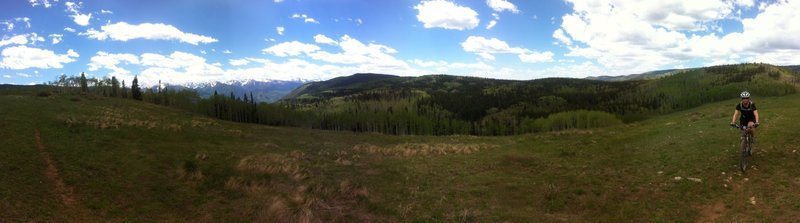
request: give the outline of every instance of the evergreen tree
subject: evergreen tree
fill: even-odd
[[[119,97],[119,82],[114,75],[113,77],[112,75],[111,84],[112,87],[111,92],[111,97]]]
[[[128,98],[127,90],[126,85],[124,80],[122,80],[122,85],[121,92],[122,98]]]
[[[81,75],[79,83],[80,82],[81,91],[83,92],[87,92],[88,90],[88,83],[84,73],[82,71]]]
[[[142,100],[142,93],[140,88],[138,84],[138,78],[135,76],[132,82],[131,88],[132,94],[132,98],[136,100]]]

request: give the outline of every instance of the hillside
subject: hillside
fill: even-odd
[[[502,80],[444,75],[434,75],[414,77],[363,74],[337,78],[330,81],[308,83],[294,91],[280,101],[287,106],[307,113],[303,116],[312,128],[335,129],[347,129],[355,131],[375,131],[392,134],[425,134],[444,135],[451,134],[506,135],[564,129],[586,125],[590,127],[606,126],[602,123],[635,122],[657,115],[695,107],[706,103],[735,98],[739,92],[747,90],[761,96],[778,96],[797,92],[798,74],[778,67],[762,64],[742,64],[710,67],[682,71],[655,79],[619,81],[605,81],[581,79],[551,78],[527,81]],[[578,120],[586,116],[594,117],[587,120]]]
[[[691,69],[668,69],[664,70],[652,71],[639,74],[635,74],[616,76],[599,76],[587,77],[586,79],[592,80],[613,81],[621,81],[640,80],[644,80],[655,79],[663,77],[690,70]]]
[[[63,95],[37,97],[42,87],[5,87],[0,92],[0,135],[6,143],[0,144],[0,198],[0,220],[11,222],[46,221],[61,222],[156,221],[217,222],[221,221],[342,222],[745,222],[789,222],[800,218],[800,141],[797,137],[800,95],[796,94],[780,97],[754,97],[761,109],[762,121],[752,169],[743,175],[736,167],[738,132],[727,126],[735,100],[727,100],[618,127],[500,137],[450,136],[396,136],[274,127],[218,121],[177,110],[131,100]]]

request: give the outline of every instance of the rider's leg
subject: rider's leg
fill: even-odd
[[[748,124],[748,132],[749,130],[754,140],[754,142],[756,137],[755,132],[755,123],[752,121],[748,121],[747,126]]]

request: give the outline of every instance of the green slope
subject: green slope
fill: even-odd
[[[568,112],[585,110],[609,113],[604,120],[610,123],[617,123],[618,119],[628,123],[645,119],[649,117],[692,108],[703,104],[734,98],[742,91],[747,90],[758,96],[778,96],[795,93],[800,82],[798,74],[782,68],[766,64],[740,64],[708,67],[678,71],[674,74],[653,79],[620,81],[613,82],[581,79],[551,78],[527,81],[516,81],[442,75],[411,77],[363,74],[307,84],[282,100],[282,104],[307,112],[309,122],[316,128],[364,131],[362,126],[369,126],[368,130],[391,134],[432,134],[437,135],[460,134],[489,135],[509,135],[562,129],[559,125],[541,124],[554,115],[581,117]]]
[[[778,97],[753,97],[759,106],[762,122],[753,162],[755,168],[743,174],[736,169],[738,131],[727,126],[735,101],[729,100],[611,128],[498,137],[452,136],[394,136],[272,127],[217,121],[176,110],[128,100],[57,95],[49,97],[35,97],[41,89],[12,87],[0,90],[0,180],[0,222],[50,221],[209,222],[247,222],[256,221],[301,222],[305,220],[344,222],[732,222],[789,222],[800,218],[800,151],[796,130],[800,127],[800,94]],[[58,180],[48,176],[44,153],[50,156],[66,191],[58,189]],[[37,149],[36,132],[40,134],[42,150]],[[65,205],[65,195],[74,200]],[[690,181],[689,176],[703,182]]]

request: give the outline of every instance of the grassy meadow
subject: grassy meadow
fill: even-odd
[[[800,218],[800,140],[795,132],[800,128],[800,95],[753,98],[760,109],[761,121],[751,169],[744,174],[737,169],[739,131],[728,126],[736,100],[727,100],[615,127],[496,137],[460,136],[400,136],[277,127],[221,121],[179,110],[131,100],[62,94],[38,97],[38,87],[6,87],[0,91],[0,222],[790,222]]]

